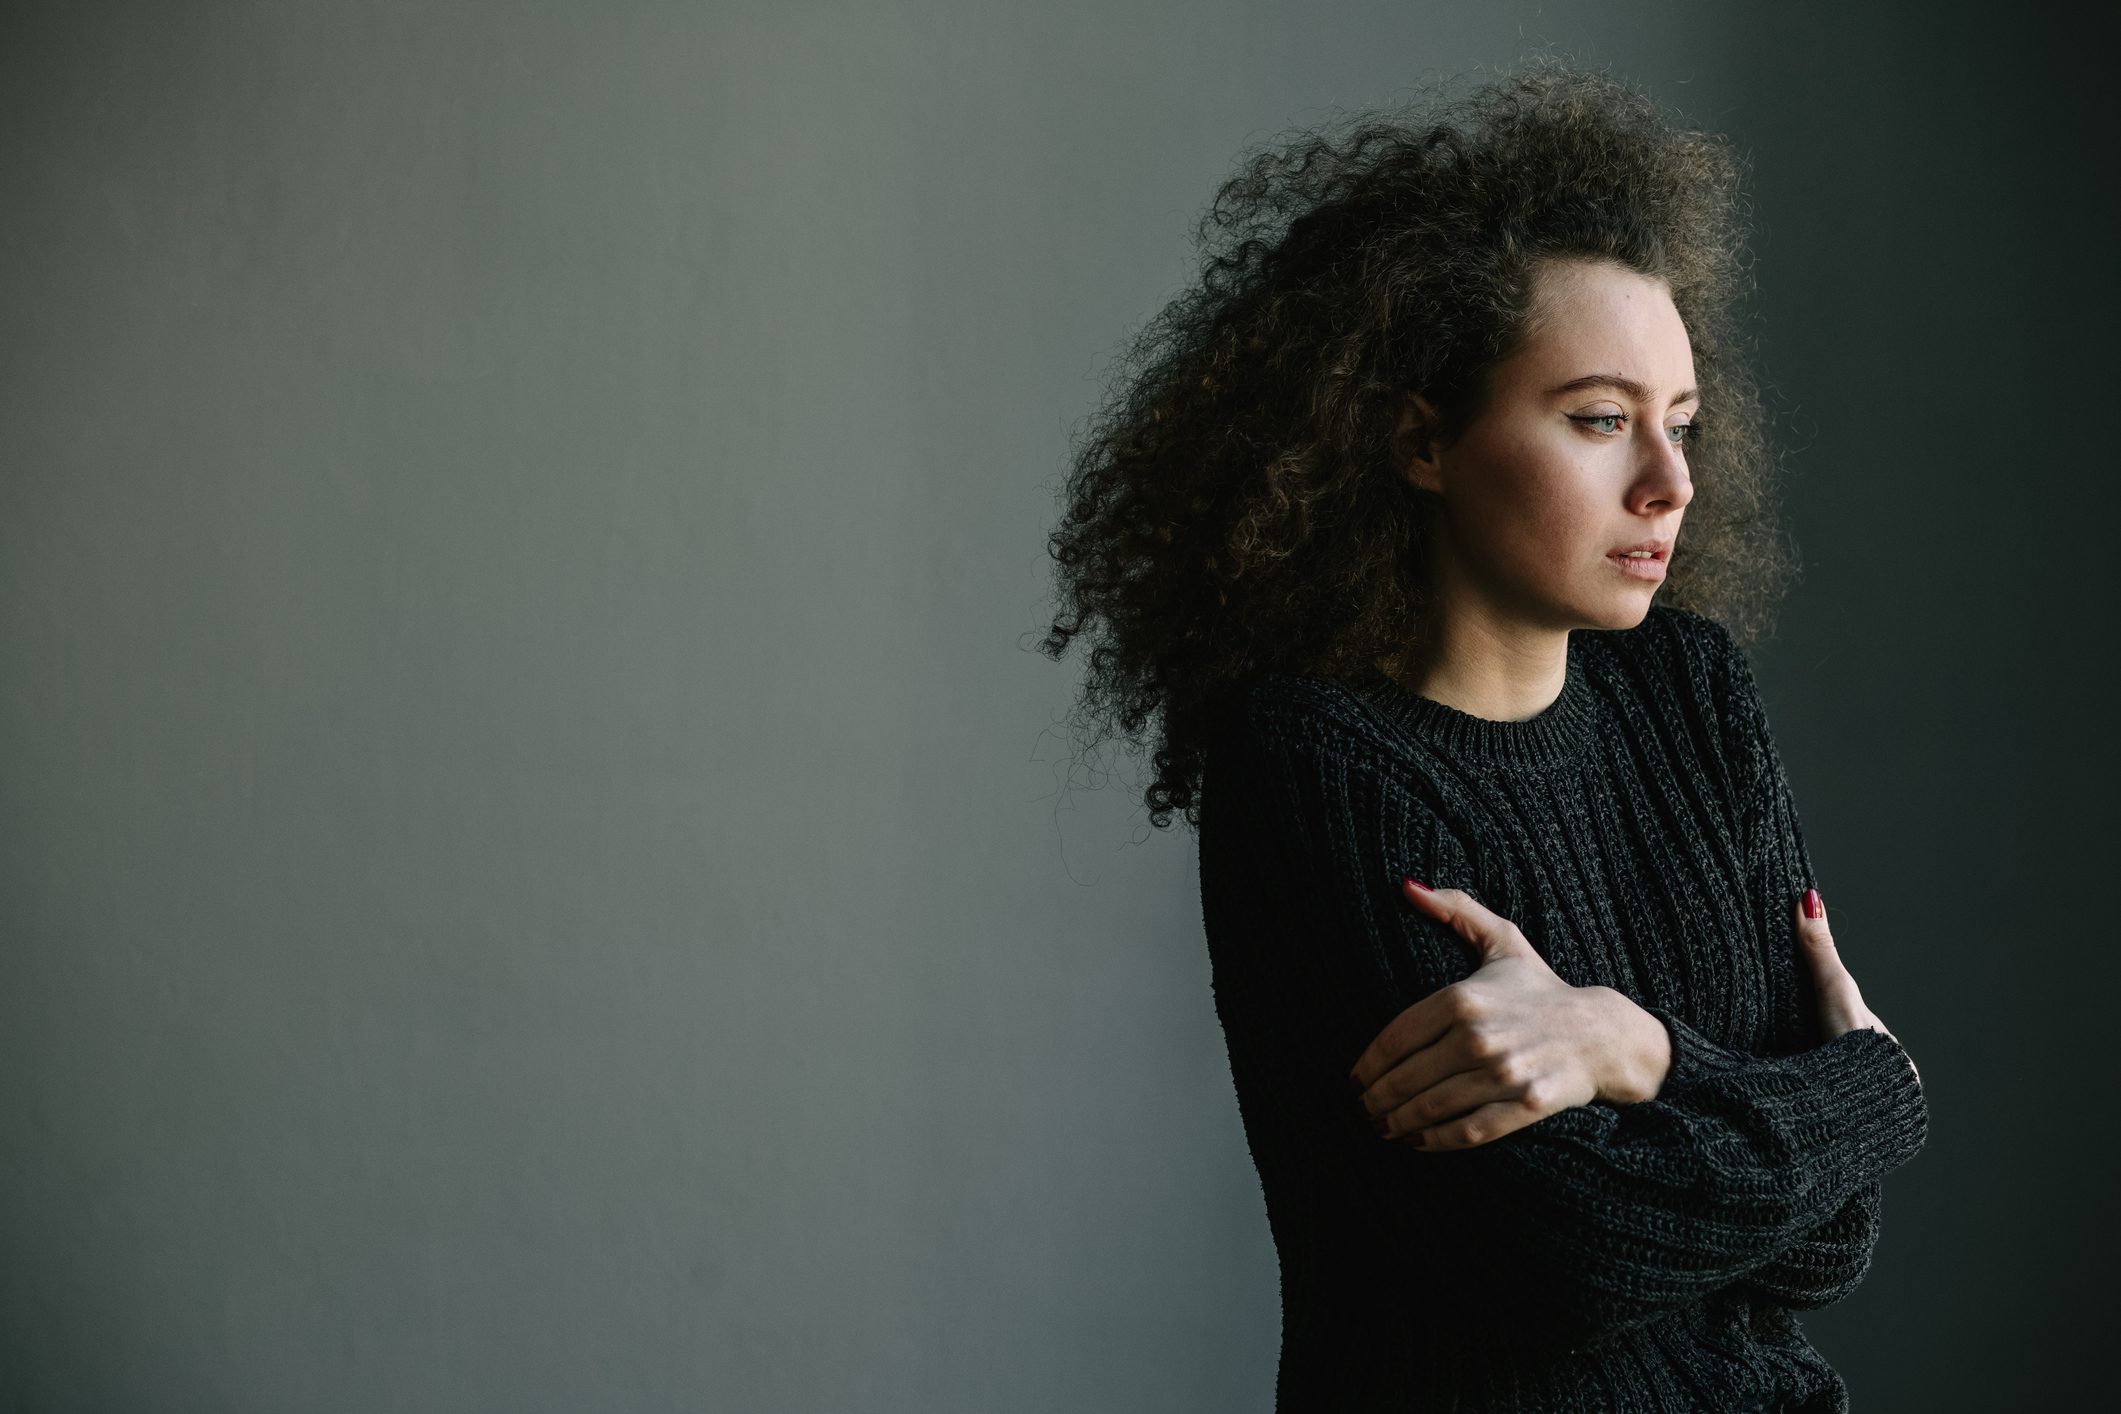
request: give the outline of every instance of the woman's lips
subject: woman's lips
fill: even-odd
[[[1606,558],[1619,566],[1622,572],[1632,577],[1649,581],[1662,581],[1666,575],[1666,563],[1657,557],[1630,557],[1618,554],[1610,554]]]

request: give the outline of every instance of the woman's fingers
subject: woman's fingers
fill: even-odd
[[[1858,1028],[1875,1029],[1891,1037],[1890,1029],[1865,1005],[1860,988],[1845,964],[1834,941],[1822,899],[1816,889],[1809,889],[1797,901],[1795,912],[1798,946],[1813,974],[1822,1039],[1832,1039]]]
[[[1597,1098],[1595,1071],[1581,1064],[1581,1046],[1566,1043],[1582,1013],[1582,992],[1559,979],[1517,926],[1460,889],[1431,889],[1408,877],[1401,888],[1411,905],[1451,927],[1480,954],[1474,975],[1430,994],[1392,1019],[1360,1056],[1348,1079],[1375,1131],[1388,1139],[1422,1135],[1425,1147],[1464,1148],[1484,1143],[1559,1110]]]
[[[1797,946],[1811,972],[1814,984],[1823,1004],[1830,1000],[1845,1006],[1852,997],[1861,1004],[1855,981],[1838,951],[1821,897],[1816,889],[1809,889],[1796,901],[1795,912]]]
[[[1796,931],[1801,949],[1817,980],[1824,982],[1848,976],[1834,940],[1821,896],[1816,889],[1808,889],[1797,899],[1795,907]]]
[[[1499,1099],[1482,1104],[1459,1117],[1427,1128],[1393,1136],[1395,1141],[1405,1143],[1426,1152],[1467,1149],[1491,1142],[1566,1107],[1529,1094],[1523,1097]]]
[[[1477,1071],[1464,1071],[1446,1077],[1372,1118],[1372,1128],[1379,1137],[1390,1139],[1406,1138],[1426,1129],[1465,1114],[1479,1105],[1497,1098],[1492,1078]]]
[[[1491,1069],[1475,1068],[1447,1076],[1373,1120],[1373,1131],[1385,1139],[1429,1140],[1425,1147],[1468,1147],[1479,1140],[1449,1122],[1472,1119],[1478,1110],[1495,1104],[1514,1105],[1522,1116],[1504,1128],[1492,1128],[1493,1115],[1473,1126],[1487,1139],[1566,1107],[1575,1101],[1559,1093],[1559,1085],[1542,1078],[1515,1083],[1500,1079]]]
[[[1367,1110],[1386,1108],[1455,1069],[1436,1044],[1456,1023],[1460,997],[1448,986],[1430,994],[1395,1016],[1359,1055],[1348,1079]]]
[[[1369,1043],[1349,1073],[1350,1088],[1364,1093],[1404,1062],[1420,1059],[1460,1018],[1463,995],[1446,986],[1402,1011]],[[1401,882],[1402,893],[1426,913],[1448,923],[1478,951],[1480,968],[1502,957],[1527,956],[1546,966],[1516,926],[1459,889],[1429,889],[1409,877]],[[1429,1056],[1429,1073],[1402,1077],[1426,1085],[1455,1068]],[[1388,1096],[1376,1096],[1381,1106]],[[1366,1108],[1372,1099],[1365,1095]]]
[[[1794,904],[1796,946],[1810,973],[1817,1002],[1822,1039],[1832,1039],[1854,1028],[1860,1000],[1852,977],[1841,960],[1827,920],[1822,898],[1816,889],[1807,889]]]
[[[1433,889],[1410,877],[1401,880],[1402,891],[1413,907],[1451,926],[1479,954],[1474,976],[1434,991],[1393,1018],[1361,1053],[1347,1079],[1371,1118],[1387,1113],[1456,1072],[1484,1069],[1484,1058],[1461,1044],[1445,1045],[1445,1038],[1461,1028],[1476,1026],[1503,994],[1515,1005],[1548,992],[1574,993],[1557,977],[1515,923],[1482,904],[1467,891],[1455,888]],[[1516,967],[1493,966],[1514,961]]]

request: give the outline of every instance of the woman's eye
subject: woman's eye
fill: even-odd
[[[1580,423],[1591,425],[1607,436],[1618,431],[1618,425],[1626,423],[1628,415],[1624,414],[1572,415],[1571,419]],[[1699,428],[1691,421],[1684,424],[1676,424],[1666,429],[1669,439],[1676,445],[1683,445],[1699,437]]]

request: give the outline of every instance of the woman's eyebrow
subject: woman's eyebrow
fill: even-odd
[[[1616,388],[1626,393],[1637,402],[1649,402],[1650,390],[1637,381],[1620,374],[1590,374],[1567,382],[1551,390],[1550,395],[1555,396],[1588,388],[1604,386]],[[1698,397],[1698,388],[1689,387],[1672,399],[1674,405]]]

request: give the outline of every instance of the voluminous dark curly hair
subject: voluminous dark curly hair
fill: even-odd
[[[1199,773],[1213,713],[1249,676],[1275,668],[1338,676],[1400,655],[1425,606],[1426,500],[1392,469],[1388,446],[1406,392],[1422,391],[1439,410],[1447,443],[1481,410],[1487,372],[1518,347],[1538,266],[1556,258],[1604,259],[1666,282],[1691,339],[1701,402],[1688,460],[1695,493],[1662,592],[1665,600],[1718,618],[1746,643],[1757,637],[1797,567],[1773,505],[1779,465],[1738,325],[1751,285],[1743,163],[1726,139],[1669,122],[1655,103],[1615,77],[1544,55],[1455,98],[1440,80],[1394,110],[1365,112],[1255,148],[1219,190],[1197,229],[1201,279],[1154,317],[1126,348],[1104,404],[1076,444],[1062,522],[1050,537],[1062,606],[1039,650],[1058,660],[1078,634],[1093,635],[1080,713],[1097,732],[1143,746],[1147,726],[1160,725],[1146,802],[1159,829],[1178,811],[1197,829]]]

